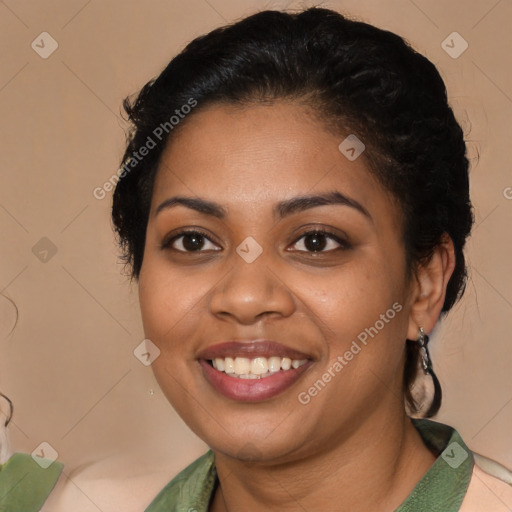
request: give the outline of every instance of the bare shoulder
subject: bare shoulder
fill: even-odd
[[[512,472],[502,465],[488,458],[475,453],[475,463],[471,480],[465,497],[459,512],[478,512],[484,510],[487,512],[508,512],[512,511]]]
[[[68,473],[64,470],[50,496],[43,507],[41,512],[68,512],[73,509],[82,512],[120,512],[139,512],[147,507],[164,486],[181,470],[181,466],[173,467],[172,461],[168,464],[152,467],[139,461],[121,458],[113,458],[100,461],[79,467]]]

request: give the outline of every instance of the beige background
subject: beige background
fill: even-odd
[[[0,388],[15,402],[15,415],[9,431],[15,450],[31,452],[44,440],[54,446],[68,473],[96,460],[96,472],[141,472],[141,466],[162,472],[154,488],[203,451],[204,445],[185,427],[163,397],[151,373],[132,354],[143,338],[135,287],[122,275],[109,219],[110,199],[96,200],[91,193],[116,172],[123,149],[125,125],[119,115],[122,98],[137,91],[148,79],[156,75],[187,41],[219,25],[264,8],[299,7],[313,3],[218,0],[154,0],[150,2],[110,0],[6,0],[0,3],[0,170],[0,227],[1,233],[0,290],[17,303],[20,318],[12,334],[13,308],[1,297]],[[476,226],[467,250],[472,269],[466,296],[432,338],[434,363],[446,397],[437,419],[457,427],[469,447],[512,467],[512,349],[512,274],[511,270],[512,180],[510,157],[510,119],[512,115],[512,36],[512,2],[503,0],[444,1],[410,0],[341,1],[321,3],[402,35],[437,65],[447,84],[451,102],[466,133],[473,166],[471,172],[472,195],[476,210]],[[47,60],[40,57],[30,45],[45,30],[58,42],[58,48]],[[455,30],[470,44],[461,56],[453,60],[440,45]],[[130,453],[137,466],[118,464],[120,453]],[[43,237],[50,239],[58,252],[41,261],[48,246]]]

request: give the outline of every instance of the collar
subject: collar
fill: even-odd
[[[426,510],[443,510],[443,512],[458,512],[467,490],[473,470],[474,460],[471,452],[455,429],[447,425],[427,419],[411,419],[426,445],[437,455],[437,459],[417,484],[403,503],[394,512],[422,512]],[[164,488],[144,512],[162,512],[194,510],[198,512],[207,512],[212,497],[218,482],[213,451],[210,450],[187,467]]]
[[[0,512],[11,512],[15,510],[22,510],[28,512],[36,512],[40,510],[56,483],[63,468],[63,464],[58,461],[53,461],[46,459],[41,459],[43,466],[39,465],[30,454],[20,453],[14,453],[6,463],[0,466]]]

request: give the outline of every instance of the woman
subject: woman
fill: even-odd
[[[133,125],[114,197],[113,220],[134,278],[138,280],[143,321],[147,339],[145,353],[166,396],[193,431],[212,448],[169,483],[147,507],[146,511],[341,511],[510,510],[511,490],[501,479],[483,472],[457,432],[449,426],[411,416],[433,417],[441,404],[441,393],[427,349],[428,334],[463,293],[465,278],[464,246],[473,222],[468,189],[468,165],[462,133],[447,102],[444,85],[433,65],[392,34],[323,9],[310,9],[298,14],[263,12],[194,40],[156,79],[145,86],[134,103],[124,103]],[[422,408],[413,389],[418,369],[432,380],[435,391],[432,400]],[[486,469],[509,479],[506,469],[484,458]]]
[[[422,416],[431,417],[438,411],[442,395],[427,348],[428,334],[463,294],[466,274],[463,249],[473,222],[464,136],[448,104],[444,83],[434,66],[396,35],[315,7],[294,15],[268,10],[195,39],[125,108],[133,125],[114,196],[113,220],[133,276],[138,281],[147,352],[160,386],[181,417],[212,449],[177,476],[146,509],[150,512],[169,510],[227,511],[312,510],[388,511],[435,510],[482,510],[510,510],[511,487],[475,466],[473,455],[454,428],[425,419],[411,419],[419,410],[413,390],[418,368],[433,379],[434,396]],[[508,480],[511,473],[486,459],[486,468]],[[481,481],[494,490],[484,496]]]

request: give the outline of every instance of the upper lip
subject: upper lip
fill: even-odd
[[[293,360],[298,360],[311,359],[311,356],[300,351],[289,347],[275,341],[264,339],[256,340],[239,340],[227,341],[212,345],[201,351],[198,355],[198,359],[212,360],[216,358],[235,357],[245,357],[249,358],[278,356],[281,357],[287,357]]]

